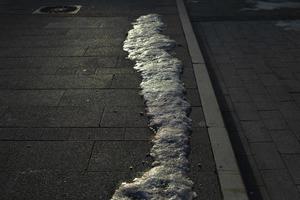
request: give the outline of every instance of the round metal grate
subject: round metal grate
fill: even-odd
[[[64,5],[60,6],[49,6],[41,7],[32,13],[35,14],[75,14],[80,10],[81,6],[79,5]]]
[[[77,10],[77,7],[75,6],[48,6],[50,7],[45,7],[40,9],[40,12],[47,13],[66,13],[73,12]]]

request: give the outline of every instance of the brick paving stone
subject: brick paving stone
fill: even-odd
[[[124,139],[125,129],[123,128],[67,128],[66,132],[68,133],[68,140],[99,140],[103,141],[110,140],[122,140]],[[51,137],[51,134],[47,133],[43,135],[46,135]],[[50,130],[48,129],[47,129],[48,131]]]
[[[222,111],[223,112],[231,112],[235,109],[234,108],[230,95],[224,95],[224,101],[219,102],[220,106],[220,108]]]
[[[272,140],[272,139],[269,134],[267,128],[259,121],[242,121],[241,124],[243,128],[245,136],[246,136],[249,142],[271,142]]]
[[[102,127],[146,127],[148,122],[146,117],[144,114],[146,109],[142,106],[136,107],[119,107],[113,106],[115,107],[106,107],[104,111],[102,119],[100,125]]]
[[[84,56],[92,56],[107,57],[111,57],[118,56],[120,54],[120,50],[119,48],[105,47],[92,47],[94,48],[89,48],[85,51]]]
[[[126,59],[127,53],[122,50],[122,44],[133,20],[140,15],[155,12],[162,14],[167,26],[166,33],[177,42],[176,55],[183,61],[184,67],[182,79],[187,89],[187,98],[192,105],[191,117],[194,121],[193,128],[191,156],[193,163],[191,177],[197,183],[194,190],[198,192],[198,199],[222,199],[206,128],[200,100],[192,70],[192,64],[186,46],[185,38],[180,24],[175,2],[170,0],[133,2],[114,0],[104,4],[102,1],[86,3],[77,15],[64,16],[50,15],[32,15],[32,10],[42,5],[34,0],[23,5],[21,9],[15,8],[17,1],[0,5],[0,14],[7,16],[0,19],[1,28],[0,35],[0,103],[0,148],[1,186],[0,199],[109,199],[121,182],[131,180],[150,167],[152,161],[148,155],[153,134],[148,128],[148,120],[144,113],[145,109],[144,101],[139,94],[140,75],[133,69],[134,63]],[[227,80],[227,84],[241,84],[237,81]],[[231,58],[222,57],[223,62],[231,61]],[[203,168],[199,170],[198,164],[201,160]],[[232,41],[232,37],[228,36],[225,41]]]
[[[224,78],[224,82],[227,87],[238,87],[242,85],[242,81],[239,76],[230,76],[232,77],[228,77]]]
[[[228,131],[235,133],[236,132],[243,132],[242,126],[240,122],[240,121],[236,115],[233,111],[231,111],[225,112],[225,111],[221,114],[223,114],[224,119],[228,125]]]
[[[10,126],[14,127],[19,126],[23,127],[36,125],[40,119],[45,117],[47,108],[45,107],[38,107],[34,106],[36,107],[11,107],[7,109],[5,113],[1,116],[1,118],[0,122],[1,126]]]
[[[245,179],[245,181],[251,183],[249,186],[251,187],[249,188],[255,188],[260,186],[264,186],[264,184],[260,170],[257,167],[257,165],[253,155],[243,155],[238,157],[239,161],[243,179]]]
[[[258,187],[254,187],[250,189],[249,195],[250,197],[248,198],[253,199],[260,199],[271,200],[268,193],[267,189],[263,186],[256,186]]]
[[[262,74],[258,76],[260,77],[260,79],[262,82],[266,87],[271,86],[279,86],[281,85],[280,82],[276,76],[272,74]]]
[[[295,78],[295,77],[292,71],[289,70],[285,68],[273,68],[272,70],[276,77],[280,80],[294,80]]]
[[[282,119],[274,118],[276,119],[267,119],[263,120],[264,123],[266,127],[270,130],[286,130],[287,128],[287,126],[286,121],[285,121]]]
[[[1,126],[12,127],[43,127],[43,126],[57,127],[84,126],[95,126],[97,127],[100,121],[102,112],[102,108],[82,107],[59,107],[37,106],[32,106],[28,107],[10,107],[2,117],[0,122]]]
[[[291,96],[288,92],[285,87],[281,86],[274,86],[270,87],[266,87],[269,93],[274,100],[282,102],[285,101],[290,101],[292,99]]]
[[[193,106],[191,110],[190,117],[192,120],[192,126],[195,127],[201,127],[206,126],[204,115],[202,109],[202,107]]]
[[[197,89],[187,89],[186,92],[186,97],[188,102],[193,106],[201,106],[201,104],[199,94]]]
[[[6,91],[1,91],[0,101],[2,105],[17,106],[22,106],[20,105],[27,106],[35,106],[33,105],[40,106],[57,106],[64,92],[63,90],[8,90]]]
[[[46,56],[44,57],[51,56],[58,56],[56,57],[63,56],[83,56],[85,49],[81,48],[26,48],[28,49],[22,48],[0,48],[0,57],[13,57],[11,58],[18,57],[41,57]]]
[[[242,88],[228,88],[229,96],[230,94],[232,102],[245,103],[250,102],[252,101],[249,95],[245,89],[245,88],[240,87]]]
[[[248,142],[246,137],[243,132],[237,132],[239,133],[234,132],[230,134],[230,138],[232,142],[232,143],[236,144],[233,147],[235,152],[238,158],[239,157],[246,155],[252,155],[253,153],[250,148],[250,144]]]
[[[181,79],[185,84],[185,88],[197,88],[197,86],[193,70],[189,68],[185,69],[184,70],[182,76],[181,74]]]
[[[266,88],[261,85],[263,84],[259,81],[254,81],[256,82],[250,82],[244,83],[246,89],[250,95],[263,95],[268,94],[268,92]]]
[[[130,172],[130,170],[143,171],[149,168],[151,164],[152,160],[148,155],[149,153],[148,149],[151,147],[149,141],[107,141],[103,142],[97,141],[93,150],[88,170],[91,171],[101,171],[103,172],[108,171],[112,171]]]
[[[299,121],[295,121],[289,120],[287,121],[288,127],[288,128],[292,130],[292,131],[296,136],[298,139],[299,141],[300,137],[300,126]]]
[[[259,111],[270,110],[276,110],[277,106],[275,105],[278,105],[274,103],[272,98],[269,95],[265,94],[252,94],[251,97],[255,105]]]
[[[141,78],[136,74],[117,74],[113,76],[112,86],[110,87],[115,88],[125,88],[138,89],[140,88]]]
[[[278,110],[267,110],[265,111],[258,111],[259,114],[262,119],[263,120],[274,119],[278,119],[283,120],[283,118],[281,114]]]
[[[299,63],[298,56],[299,37],[292,31],[288,31],[274,25],[276,21],[214,21],[202,22],[195,18],[194,27],[199,37],[207,42],[202,47],[210,61],[210,68],[214,85],[217,89],[219,97],[219,102],[227,126],[231,133],[231,138],[239,163],[246,161],[252,164],[252,168],[263,174],[264,181],[258,181],[259,177],[255,176],[253,172],[242,174],[247,177],[245,182],[251,199],[299,199],[299,194],[295,192],[296,185],[292,173],[288,174],[286,163],[281,159],[286,155],[298,155],[299,149],[299,107],[298,94],[299,90],[298,83]],[[281,184],[286,184],[283,190],[283,194],[279,194]],[[252,186],[256,182],[261,182],[260,186]],[[240,81],[234,80],[238,74]],[[278,171],[280,178],[275,179]],[[192,11],[192,20],[195,15]],[[242,171],[246,166],[242,165]],[[252,197],[250,191],[254,191]],[[242,129],[235,128],[242,126]],[[269,175],[273,174],[274,178]]]
[[[209,172],[198,170],[200,171],[190,173],[190,175],[192,178],[194,182],[194,190],[197,194],[197,196],[195,199],[199,200],[214,199],[220,199],[222,198],[219,192],[218,191],[218,187],[216,184],[217,179],[217,175],[213,172]]]
[[[62,106],[71,106],[90,105],[100,105],[104,106],[106,101],[106,91],[104,90],[94,90],[88,89],[90,90],[84,89],[80,89],[74,90],[76,89],[72,89],[66,91],[60,101],[59,105]]]
[[[191,149],[189,159],[191,163],[191,170],[197,172],[205,171],[209,171],[213,172],[215,167],[215,163],[213,162],[212,161],[213,154],[212,153],[210,144],[207,130],[204,128],[200,128],[196,127],[192,129],[191,139],[192,137],[191,144]],[[199,141],[201,144],[200,146],[198,143]]]
[[[7,140],[14,141],[76,141],[99,140],[120,140],[124,139],[124,128],[0,128],[0,140],[3,141],[9,141]]]
[[[10,141],[12,142],[4,141],[1,142],[1,152],[5,152],[7,157],[5,162],[3,164],[1,170],[18,170],[22,171],[31,170],[42,170],[46,169],[69,170],[73,169],[82,170],[86,168],[88,163],[92,147],[92,142],[67,142],[37,141]]]
[[[286,87],[288,92],[291,93],[299,93],[300,91],[300,82],[297,80],[282,80],[280,81],[282,85]]]
[[[241,121],[255,120],[259,120],[260,119],[258,114],[256,110],[256,107],[251,103],[234,103],[235,110],[238,116]]]
[[[49,107],[46,111],[47,115],[43,118],[38,121],[39,122],[44,126],[49,127],[98,127],[102,116],[103,111],[103,107],[83,107],[66,106],[62,107]]]
[[[278,105],[279,109],[281,112],[283,117],[287,120],[292,120],[296,121],[300,120],[300,109],[298,105],[292,101],[290,102],[282,102]]]
[[[283,155],[283,158],[292,177],[295,183],[299,185],[300,183],[300,174],[299,170],[300,166],[300,155],[299,153],[297,154],[288,155]]]
[[[270,195],[271,199],[277,200],[286,199],[293,199],[297,200],[300,199],[300,197],[299,192],[298,192],[296,187],[292,181],[291,182],[290,176],[286,170],[267,170],[262,172],[265,183]]]
[[[113,195],[116,183],[129,179],[132,175],[125,173],[117,172],[119,173],[103,172],[91,172],[83,173],[79,171],[75,171],[66,172],[50,170],[34,170],[30,171],[11,173],[9,179],[5,183],[6,197],[17,199],[21,197],[25,199],[32,199],[41,198],[47,200],[53,199],[53,195],[54,193],[57,199],[95,199],[108,199]]]
[[[56,76],[52,75],[52,76],[48,75],[50,76],[27,76],[18,81],[14,89],[61,89],[82,88],[109,88],[111,85],[112,80],[113,76],[111,75],[104,75],[100,77],[96,76],[84,76],[78,77],[69,75],[61,76]],[[12,79],[15,79],[14,75],[13,76],[8,78]]]
[[[282,130],[286,129],[286,122],[279,111],[275,110],[268,110],[264,111],[259,111],[259,115],[261,116],[262,120],[266,127],[270,130]]]
[[[278,130],[280,131],[271,131],[269,132],[277,148],[280,153],[285,154],[300,153],[300,144],[297,138],[292,132],[288,131],[282,131]]]
[[[125,140],[143,140],[148,141],[153,138],[154,134],[149,128],[126,128],[124,135],[125,133]]]
[[[96,73],[96,75],[100,76],[104,74],[127,74],[136,73],[136,71],[132,68],[97,68]]]
[[[243,81],[254,81],[259,79],[259,76],[253,71],[255,70],[249,69],[238,69],[237,72],[239,76],[240,76]]]
[[[254,157],[254,158],[256,161],[259,169],[267,170],[274,169],[284,169],[285,167],[283,162],[278,151],[277,152],[276,146],[272,143],[260,142],[262,143],[251,143],[250,146],[252,153],[253,151]]]

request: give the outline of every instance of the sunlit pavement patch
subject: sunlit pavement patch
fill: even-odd
[[[187,116],[191,106],[186,100],[184,95],[185,89],[180,79],[180,75],[182,68],[182,62],[170,54],[177,43],[160,33],[165,27],[159,15],[155,14],[148,15],[139,17],[133,25],[133,29],[129,31],[123,47],[129,54],[128,58],[136,62],[134,68],[142,74],[142,83],[140,84],[146,105],[147,113],[150,120],[149,124],[150,128],[154,130],[155,134],[153,141],[153,146],[150,153],[154,160],[152,168],[140,177],[136,178],[130,183],[122,183],[113,196],[112,200],[129,199],[174,199],[188,200],[193,199],[196,195],[192,190],[193,183],[188,177],[189,165],[187,157],[189,148],[188,143],[188,138],[191,127],[191,119]]]

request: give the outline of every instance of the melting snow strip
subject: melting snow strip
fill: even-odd
[[[129,54],[128,58],[136,62],[134,68],[142,74],[141,92],[145,99],[147,114],[150,119],[149,125],[154,130],[155,134],[153,141],[154,144],[151,150],[151,155],[155,160],[151,169],[147,171],[140,177],[136,178],[131,183],[122,183],[120,187],[114,193],[112,200],[146,199],[159,200],[188,200],[192,199],[197,195],[192,190],[193,182],[189,179],[187,175],[189,168],[187,156],[188,154],[188,137],[190,133],[191,125],[191,119],[187,116],[191,106],[186,100],[184,95],[185,89],[180,79],[180,74],[182,70],[182,62],[170,54],[176,45],[175,41],[160,33],[165,27],[159,15],[155,14],[150,14],[139,17],[133,25],[133,29],[129,31],[123,47]]]
[[[296,2],[275,2],[257,1],[251,1],[253,0],[247,2],[251,3],[255,3],[254,4],[253,8],[246,8],[240,9],[244,11],[251,10],[255,11],[264,10],[272,10],[284,8],[300,8],[300,3]]]
[[[300,20],[289,20],[285,21],[278,21],[276,24],[277,26],[285,28],[283,29],[285,30],[291,30],[300,31]]]

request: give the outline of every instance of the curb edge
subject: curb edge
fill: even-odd
[[[215,161],[222,194],[224,200],[248,200],[247,192],[242,178],[240,172],[228,133],[224,123],[223,119],[212,84],[207,69],[205,62],[196,37],[195,35],[183,0],[176,0],[178,12],[187,43],[192,62],[198,89],[208,130],[208,132]]]

